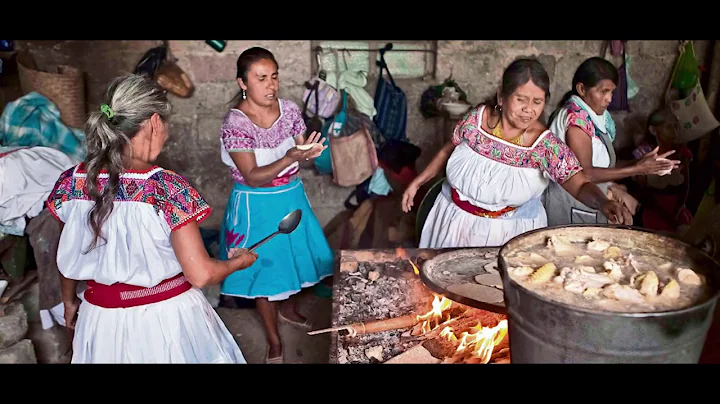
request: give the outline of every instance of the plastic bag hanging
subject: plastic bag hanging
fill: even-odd
[[[639,87],[631,77],[630,75],[631,61],[631,56],[627,54],[625,56],[626,75],[627,83],[627,98],[630,99],[634,98],[639,92]]]
[[[681,42],[679,49],[680,55],[677,62],[672,83],[672,87],[676,88],[679,92],[680,98],[686,97],[694,88],[700,77],[699,65],[696,58],[692,41],[686,40]]]
[[[686,143],[695,140],[717,129],[720,124],[710,107],[704,94],[700,80],[700,74],[698,64],[696,60],[692,41],[682,41],[679,50],[679,55],[676,61],[671,77],[668,81],[664,96],[665,103],[669,106],[671,111],[678,119],[681,126],[676,138],[677,143]],[[677,78],[682,71],[685,76]],[[693,85],[689,88],[685,86]]]

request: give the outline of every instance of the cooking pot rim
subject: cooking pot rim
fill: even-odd
[[[714,291],[707,299],[699,303],[679,309],[650,312],[628,312],[596,310],[575,306],[549,299],[522,286],[513,280],[507,273],[508,264],[505,258],[510,242],[529,237],[534,234],[570,228],[588,228],[622,230],[634,231],[656,235],[661,238],[670,239],[681,244],[714,264],[715,270],[720,271],[720,263],[702,250],[674,235],[661,234],[653,230],[640,227],[617,224],[570,224],[564,225],[547,226],[522,233],[512,238],[502,245],[498,252],[498,268],[501,272],[503,277],[507,279],[513,287],[530,294],[535,298],[549,304],[569,310],[598,316],[615,317],[641,318],[662,317],[670,315],[679,315],[695,311],[709,305],[714,304],[720,294],[720,286],[713,284]],[[509,293],[505,289],[503,293]],[[507,307],[509,313],[511,308]]]

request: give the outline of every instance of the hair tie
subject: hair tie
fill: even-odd
[[[112,119],[114,116],[114,112],[110,106],[106,104],[102,104],[100,110],[109,118],[107,119]]]

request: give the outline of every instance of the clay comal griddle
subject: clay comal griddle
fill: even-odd
[[[454,301],[468,306],[493,312],[505,314],[506,310],[504,302],[502,279],[497,268],[498,264],[497,256],[498,248],[467,248],[440,254],[424,263],[419,271],[420,278],[429,289]]]

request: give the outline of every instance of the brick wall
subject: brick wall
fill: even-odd
[[[193,41],[170,41],[171,55],[178,59],[178,65],[190,75],[196,88],[192,97],[187,99],[172,98],[176,113],[172,120],[171,138],[158,163],[188,177],[213,206],[214,212],[205,225],[219,227],[231,183],[227,168],[220,162],[219,128],[229,102],[238,90],[235,78],[235,62],[241,52],[251,46],[263,46],[272,51],[280,63],[281,79],[280,97],[292,99],[300,105],[304,82],[311,77],[310,41],[229,41],[223,53],[218,53],[201,40]],[[442,80],[452,73],[453,77],[468,94],[472,103],[477,103],[493,93],[500,81],[503,69],[516,57],[536,55],[548,70],[552,83],[552,97],[547,109],[548,114],[570,86],[575,69],[585,58],[599,54],[601,41],[438,41],[437,79]],[[161,41],[16,41],[18,48],[29,49],[40,66],[61,63],[75,65],[87,72],[88,106],[90,110],[98,108],[107,84],[114,77],[131,71],[147,49],[158,45]],[[677,54],[677,41],[628,41],[628,49],[631,59],[630,75],[640,87],[640,93],[630,101],[631,113],[614,113],[618,128],[617,148],[632,145],[634,135],[641,133],[647,113],[659,104]],[[440,119],[424,120],[418,110],[421,93],[432,83],[419,80],[398,80],[408,98],[408,135],[411,141],[424,149],[418,167],[423,168],[448,135]],[[333,185],[329,177],[315,174],[313,170],[302,170],[308,195],[320,222],[324,224],[345,207],[341,205],[351,190]],[[698,59],[703,58],[708,41],[695,41]],[[371,76],[366,90],[372,95],[376,84]]]

